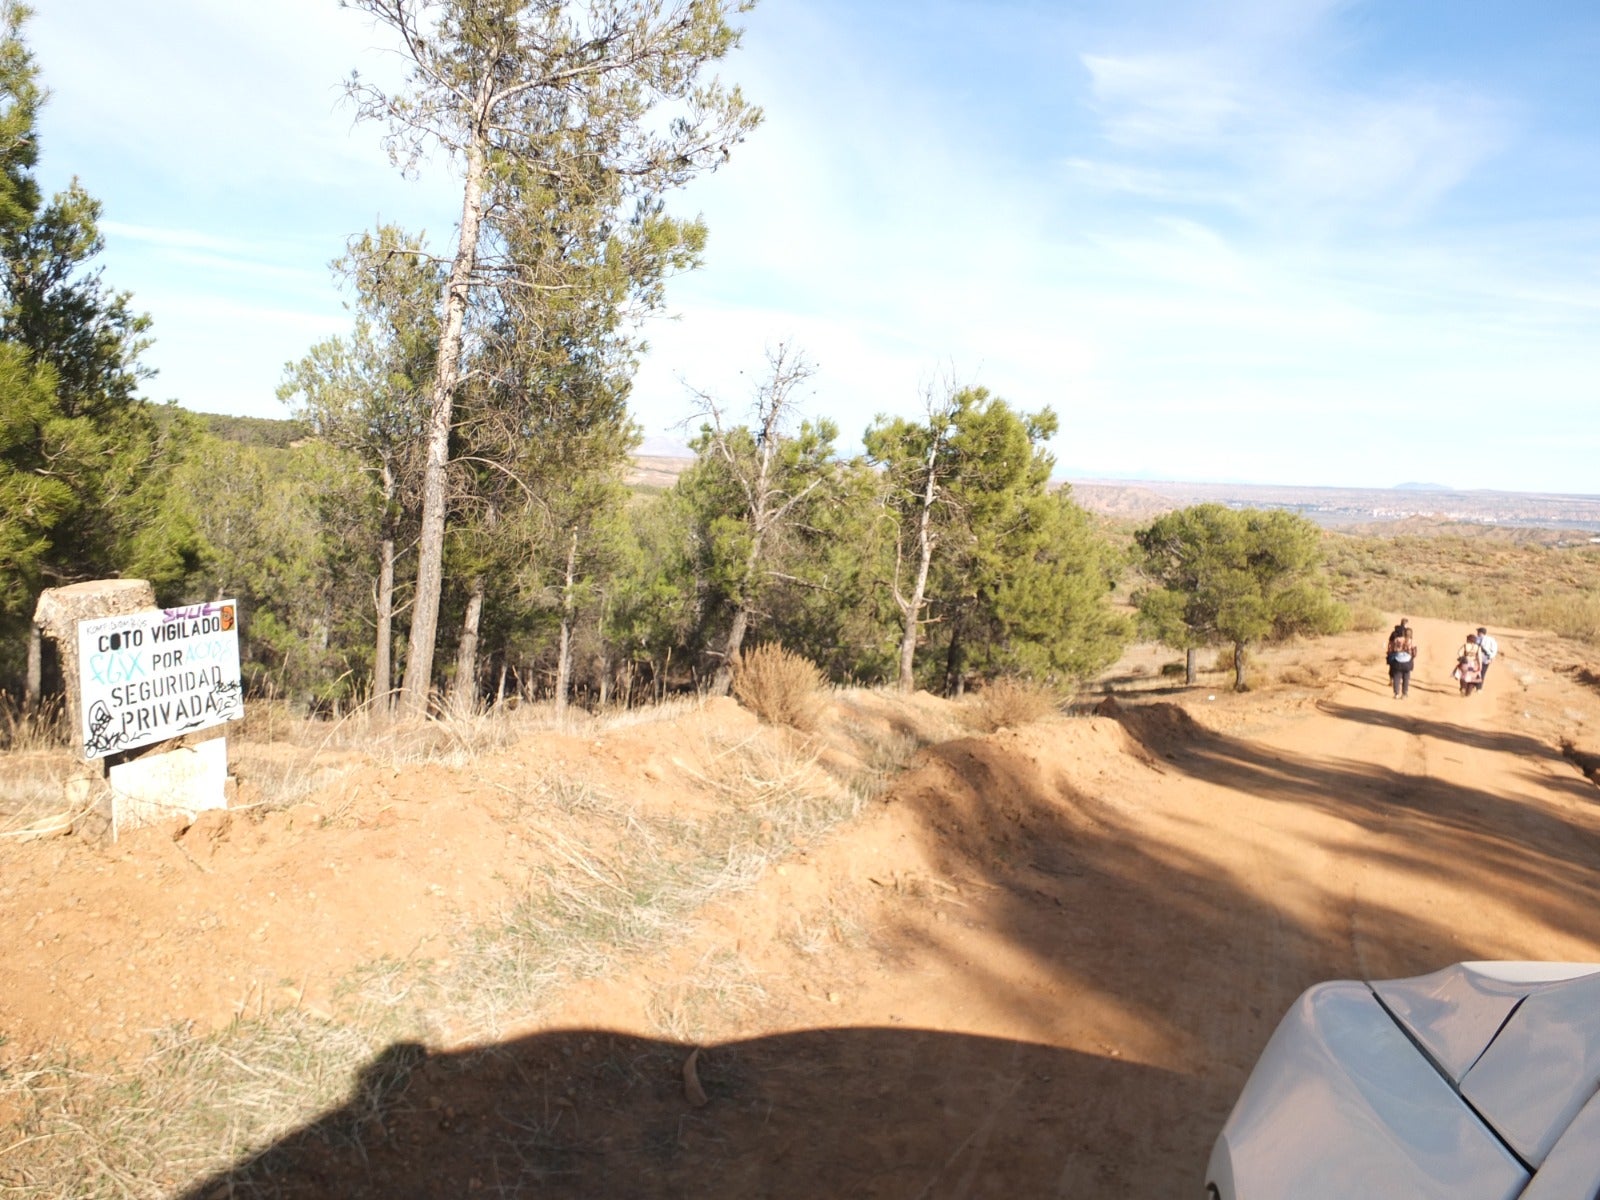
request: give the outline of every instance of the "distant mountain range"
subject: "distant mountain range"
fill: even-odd
[[[1328,527],[1464,524],[1528,529],[1577,530],[1600,535],[1600,496],[1460,490],[1432,482],[1404,482],[1389,488],[1343,488],[1137,480],[1073,475],[1068,481],[1078,502],[1090,511],[1126,520],[1143,521],[1175,508],[1211,501],[1234,507],[1280,508],[1295,511]],[[693,460],[688,445],[667,437],[647,437],[634,459],[633,483],[649,488],[666,489]],[[304,422],[198,414],[215,435],[237,441],[288,447],[309,432]]]
[[[1376,527],[1418,531],[1448,525],[1579,531],[1600,535],[1600,496],[1584,496],[1459,490],[1435,483],[1409,482],[1390,488],[1343,488],[1087,478],[1066,479],[1077,502],[1092,512],[1122,520],[1144,522],[1173,509],[1210,501],[1236,508],[1268,508],[1295,511],[1328,528]],[[635,455],[634,484],[658,489],[667,488],[691,461],[685,448],[666,445],[657,453]]]
[[[1414,522],[1447,523],[1561,530],[1566,529],[1600,533],[1600,496],[1456,490],[1439,485],[1411,483],[1388,489],[1145,481],[1073,480],[1071,484],[1075,498],[1089,510],[1119,517],[1143,520],[1174,508],[1211,501],[1237,508],[1277,508],[1298,512],[1324,526],[1337,527]]]

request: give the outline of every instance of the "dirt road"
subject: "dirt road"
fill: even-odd
[[[1109,703],[1098,715],[937,745],[858,826],[768,876],[752,894],[709,914],[694,941],[620,979],[575,990],[554,1023],[486,1052],[436,1053],[411,1070],[413,1049],[395,1050],[408,1071],[379,1145],[367,1135],[365,1159],[323,1144],[360,1106],[341,1111],[277,1150],[285,1194],[797,1197],[1197,1197],[1208,1147],[1256,1055],[1294,995],[1324,977],[1399,977],[1478,958],[1600,959],[1600,793],[1561,752],[1560,737],[1600,719],[1600,707],[1533,638],[1510,637],[1483,695],[1460,698],[1446,670],[1463,629],[1419,622],[1424,655],[1408,700],[1393,700],[1373,636],[1329,641],[1308,662],[1323,685],[1234,696],[1198,692]],[[652,1035],[642,999],[665,981],[706,978],[735,953],[758,986],[759,1002],[722,1007],[695,1065],[708,1102],[697,1107],[681,1073],[688,1045]]]
[[[1418,621],[1422,657],[1409,700],[1391,698],[1378,634],[1333,639],[1264,661],[1262,675],[1295,680],[1244,694],[1161,688],[1158,676],[1129,679],[1097,713],[935,744],[855,823],[766,872],[754,888],[706,910],[688,940],[631,962],[619,975],[574,984],[538,1023],[490,1046],[392,1045],[359,1079],[349,1101],[241,1168],[191,1186],[184,1196],[882,1197],[900,1199],[1198,1196],[1208,1148],[1276,1020],[1302,988],[1328,977],[1406,977],[1466,959],[1600,959],[1600,792],[1561,748],[1600,725],[1600,696],[1572,676],[1576,652],[1548,638],[1508,634],[1484,694],[1462,699],[1447,672],[1464,628]],[[434,931],[406,924],[433,902],[388,903],[395,864],[423,863],[428,881],[475,876],[480,891],[508,864],[503,828],[478,812],[491,788],[555,754],[545,743],[415,783],[385,774],[379,816],[309,829],[281,824],[216,848],[183,886],[290,902],[299,886],[349,886],[366,898],[358,927],[325,929],[338,906],[322,906],[282,954],[358,950],[379,933],[396,944]],[[55,847],[30,878],[30,908],[47,887],[95,888],[99,908],[153,873],[139,852],[99,860]],[[587,753],[642,789],[662,786],[655,765],[682,736],[656,728],[558,747],[569,767]],[[272,938],[254,948],[222,932],[187,932],[186,956],[205,960],[212,978],[276,970]],[[0,1011],[68,1024],[108,970],[94,962],[61,1008],[4,1003]],[[172,903],[182,863],[166,876],[161,903]],[[28,933],[0,961],[35,952]],[[131,961],[116,977],[120,989],[140,975]]]

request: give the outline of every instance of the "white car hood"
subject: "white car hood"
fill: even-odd
[[[1410,1034],[1467,1101],[1525,1163],[1538,1170],[1563,1132],[1600,1088],[1600,975],[1592,964],[1464,963],[1420,978],[1371,984],[1374,994]]]
[[[1312,987],[1290,1010],[1268,1044],[1216,1144],[1208,1176],[1227,1200],[1341,1200],[1354,1196],[1416,1200],[1596,1200],[1600,1187],[1600,967],[1594,964],[1464,963],[1427,976],[1374,983],[1338,982]]]

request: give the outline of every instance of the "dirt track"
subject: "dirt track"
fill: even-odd
[[[1137,694],[1096,714],[935,745],[857,825],[766,875],[755,890],[706,913],[693,939],[612,979],[577,985],[541,1027],[485,1051],[397,1046],[372,1067],[352,1103],[273,1150],[270,1161],[279,1195],[391,1197],[468,1195],[949,1198],[1197,1195],[1208,1146],[1279,1015],[1302,988],[1325,977],[1395,978],[1474,958],[1600,959],[1600,792],[1561,751],[1600,722],[1600,698],[1565,673],[1576,663],[1550,639],[1509,635],[1483,695],[1462,699],[1445,673],[1462,628],[1419,622],[1423,655],[1409,701],[1392,700],[1373,635],[1337,639],[1297,653],[1310,684],[1248,693]],[[689,1104],[681,1069],[689,1045],[657,1034],[664,993],[692,1009],[696,985],[733,956],[752,985],[744,1002],[722,1002],[695,1029],[705,1106]],[[230,1195],[221,1176],[186,1194]],[[619,770],[636,766],[617,734]]]

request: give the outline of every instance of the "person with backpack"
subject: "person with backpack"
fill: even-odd
[[[1407,698],[1409,693],[1409,680],[1416,661],[1417,647],[1407,623],[1403,620],[1395,628],[1388,641],[1386,655],[1394,698]]]
[[[1493,636],[1488,634],[1485,628],[1480,626],[1477,630],[1477,643],[1480,653],[1481,665],[1480,688],[1486,680],[1488,671],[1492,662],[1498,653],[1498,642]]]

